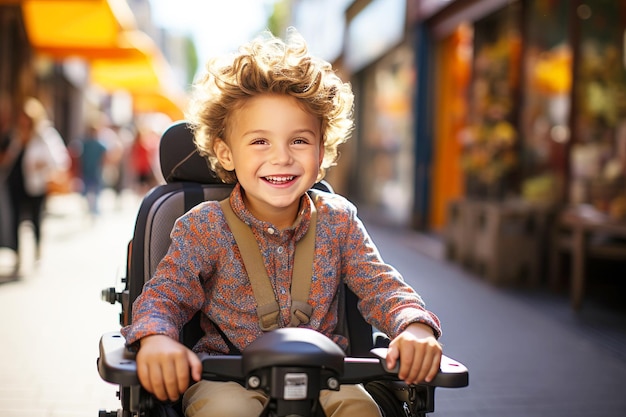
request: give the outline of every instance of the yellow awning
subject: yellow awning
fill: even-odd
[[[37,53],[60,60],[72,57],[78,57],[89,61],[91,82],[109,92],[124,90],[130,93],[134,100],[135,112],[164,112],[174,119],[183,118],[181,109],[184,105],[184,95],[180,88],[176,86],[171,68],[152,39],[142,31],[138,31],[134,16],[125,0],[0,0],[0,2],[11,2],[21,4],[26,29],[30,43]]]
[[[168,114],[171,118],[176,120],[182,118],[182,109],[186,103],[182,90],[178,88],[171,68],[158,51],[149,54],[144,54],[130,59],[99,59],[91,61],[90,72],[90,78],[92,83],[107,91],[126,90],[133,98],[135,111],[140,112],[158,111]]]
[[[182,96],[157,92],[144,92],[142,93],[135,93],[133,96],[133,110],[137,113],[150,113],[154,112],[163,113],[169,116],[172,121],[182,120],[184,117],[183,109],[185,105],[186,98]]]
[[[96,84],[107,90],[124,89],[133,92],[152,90],[159,87],[164,83],[169,83],[172,77],[171,70],[166,62],[159,53],[154,52],[152,53],[141,53],[134,57],[125,59],[95,59],[91,61],[90,69],[91,81]]]
[[[21,5],[28,37],[31,44],[37,52],[48,55],[54,58],[62,58],[77,56],[87,59],[106,57],[121,57],[134,56],[142,45],[137,45],[138,40],[132,35],[136,29],[136,24],[133,14],[125,0],[22,0]]]

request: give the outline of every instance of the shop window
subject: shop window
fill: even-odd
[[[470,89],[470,112],[467,128],[462,136],[463,150],[463,166],[465,171],[466,193],[469,197],[476,198],[502,199],[506,196],[516,191],[516,176],[518,165],[518,145],[517,116],[521,39],[519,25],[520,8],[518,3],[514,3],[499,11],[476,22],[474,26],[474,48],[472,78]]]
[[[414,153],[413,148],[412,100],[415,81],[412,49],[408,46],[401,46],[390,53],[364,73],[364,88],[362,92],[361,145],[360,153],[362,160],[358,163],[359,176],[362,187],[359,193],[369,207],[378,208],[380,213],[386,220],[396,224],[408,224],[413,200]]]
[[[439,41],[436,46],[435,59],[434,65],[437,69],[433,75],[435,116],[434,120],[433,165],[431,204],[430,209],[430,227],[436,230],[440,229],[445,225],[449,201],[459,199],[464,194],[464,177],[461,161],[463,157],[461,144],[459,140],[466,126],[469,107],[467,94],[471,77],[471,67],[473,51],[473,26],[468,23],[463,23],[457,27],[451,35]]]
[[[570,138],[570,122],[572,71],[572,49],[569,37],[569,13],[571,5],[569,0],[552,1],[544,0],[534,0],[527,3],[528,11],[525,24],[526,42],[524,57],[524,79],[521,84],[524,96],[520,127],[521,138],[520,159],[522,182],[521,192],[524,200],[549,204],[562,202],[567,174],[567,151]]]
[[[624,65],[623,48],[624,31],[626,27],[626,3],[609,0],[598,0],[580,5],[576,11],[580,33],[579,56],[577,63],[577,76],[575,80],[575,120],[570,160],[571,165],[570,202],[576,204],[589,204],[602,211],[610,213],[615,217],[626,218],[626,69]]]

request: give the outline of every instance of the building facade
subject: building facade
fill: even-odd
[[[440,230],[446,223],[446,207],[451,200],[466,198],[500,201],[512,199],[547,205],[589,204],[618,218],[626,213],[626,61],[625,57],[626,5],[608,0],[590,2],[561,0],[369,0],[345,1],[321,13],[317,24],[311,0],[300,0],[292,3],[292,22],[325,57],[333,61],[357,93],[356,115],[358,128],[348,150],[349,168],[343,168],[345,192],[360,203],[375,210],[389,222],[425,230]],[[336,22],[333,41],[321,39],[319,22]],[[321,47],[323,41],[334,46]]]

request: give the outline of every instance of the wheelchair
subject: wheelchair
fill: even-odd
[[[460,388],[469,385],[469,371],[464,365],[444,355],[439,373],[432,382],[409,386],[397,377],[398,368],[388,369],[384,360],[390,338],[370,327],[357,310],[357,298],[345,285],[340,298],[342,315],[336,331],[349,339],[349,349],[345,352],[325,336],[313,330],[302,328],[283,328],[267,332],[237,355],[210,356],[202,354],[203,379],[238,382],[249,389],[260,389],[268,394],[269,400],[261,416],[286,416],[321,417],[325,415],[318,402],[319,391],[323,389],[338,390],[341,384],[362,383],[378,405],[384,417],[423,417],[435,410],[435,388]],[[141,294],[144,283],[151,277],[170,244],[170,232],[176,219],[197,204],[209,200],[222,200],[230,194],[233,185],[223,184],[212,171],[204,158],[199,155],[193,142],[193,134],[183,120],[169,127],[162,136],[159,147],[159,157],[165,184],[154,187],[142,200],[137,216],[133,235],[127,249],[126,277],[121,279],[124,287],[120,292],[114,287],[102,290],[102,299],[112,304],[121,303],[120,323],[123,327],[131,323],[133,301]],[[141,387],[136,372],[135,351],[127,345],[119,330],[101,335],[97,370],[104,381],[117,385],[121,408],[114,411],[99,410],[99,417],[182,417],[180,402],[172,404],[160,402]],[[180,341],[191,347],[202,336],[197,315],[181,330]],[[313,187],[330,192],[334,192],[328,183],[322,181]]]

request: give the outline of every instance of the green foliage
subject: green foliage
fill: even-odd
[[[188,85],[191,85],[193,81],[199,65],[199,60],[195,43],[190,37],[186,37],[186,44],[187,70],[186,81]]]
[[[273,10],[272,14],[268,17],[267,27],[274,35],[279,36],[283,34],[290,21],[291,0],[276,0],[273,6]]]

